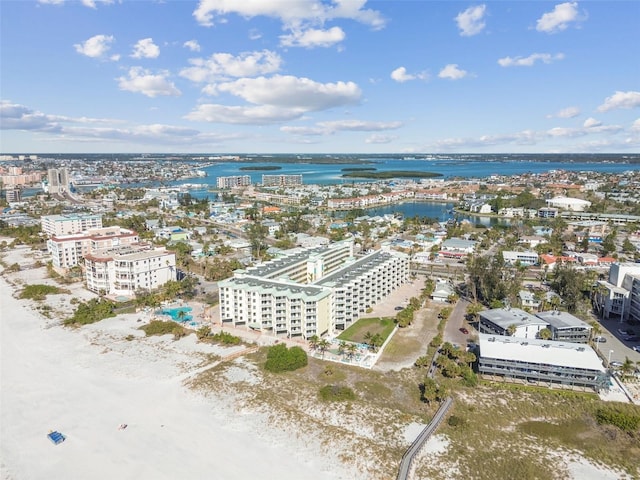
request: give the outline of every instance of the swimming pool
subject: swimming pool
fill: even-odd
[[[194,317],[189,313],[193,309],[190,307],[178,307],[174,308],[164,308],[159,312],[164,315],[169,315],[175,321],[182,323],[191,321]],[[184,314],[179,313],[184,311]]]

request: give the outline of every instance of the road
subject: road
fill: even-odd
[[[474,333],[465,321],[467,306],[471,303],[467,300],[462,298],[457,301],[447,322],[445,328],[443,338],[444,342],[449,342],[456,345],[460,345],[464,349],[466,346],[469,335]],[[460,330],[463,326],[469,329],[469,334],[463,334]]]

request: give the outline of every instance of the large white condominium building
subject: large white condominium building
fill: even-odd
[[[249,175],[245,175],[241,176],[229,176],[217,177],[217,188],[222,189],[236,188],[238,187],[251,185],[251,179]]]
[[[298,174],[284,175],[274,175],[262,174],[262,186],[266,187],[285,186],[289,186],[302,185],[302,175]]]
[[[640,264],[628,262],[611,264],[608,281],[598,281],[598,286],[595,292],[594,299],[594,306],[602,318],[616,320],[620,322],[629,320],[636,321],[640,321]]]
[[[127,245],[97,250],[85,256],[86,278],[87,288],[92,291],[98,293],[129,296],[140,290],[154,290],[169,281],[176,280],[175,253],[148,247]]]
[[[65,269],[70,268],[81,263],[83,257],[92,252],[100,249],[113,247],[121,245],[131,245],[139,242],[139,238],[136,232],[116,226],[109,227],[90,229],[80,234],[54,236],[48,239],[47,244],[48,252],[51,254],[53,266],[59,269]]]
[[[102,228],[102,216],[98,214],[72,213],[74,214],[50,215],[41,217],[42,232],[49,237],[78,233],[94,228]]]
[[[326,246],[295,250],[290,254],[254,268],[236,272],[233,278],[219,282],[221,320],[276,336],[299,337],[306,339],[314,335],[321,335],[346,328],[370,307],[382,300],[396,288],[407,281],[409,274],[408,256],[399,252],[377,251],[359,259],[353,258],[353,242],[340,242]]]

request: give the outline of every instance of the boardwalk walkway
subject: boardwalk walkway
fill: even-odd
[[[401,462],[397,480],[408,480],[414,458],[423,446],[426,441],[433,433],[439,425],[453,403],[452,397],[448,397],[442,404],[434,416],[432,420],[423,430],[405,453]]]

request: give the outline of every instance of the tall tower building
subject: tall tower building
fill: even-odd
[[[61,168],[59,169],[53,168],[48,170],[49,193],[54,194],[63,194],[69,191],[69,176],[67,168]]]

